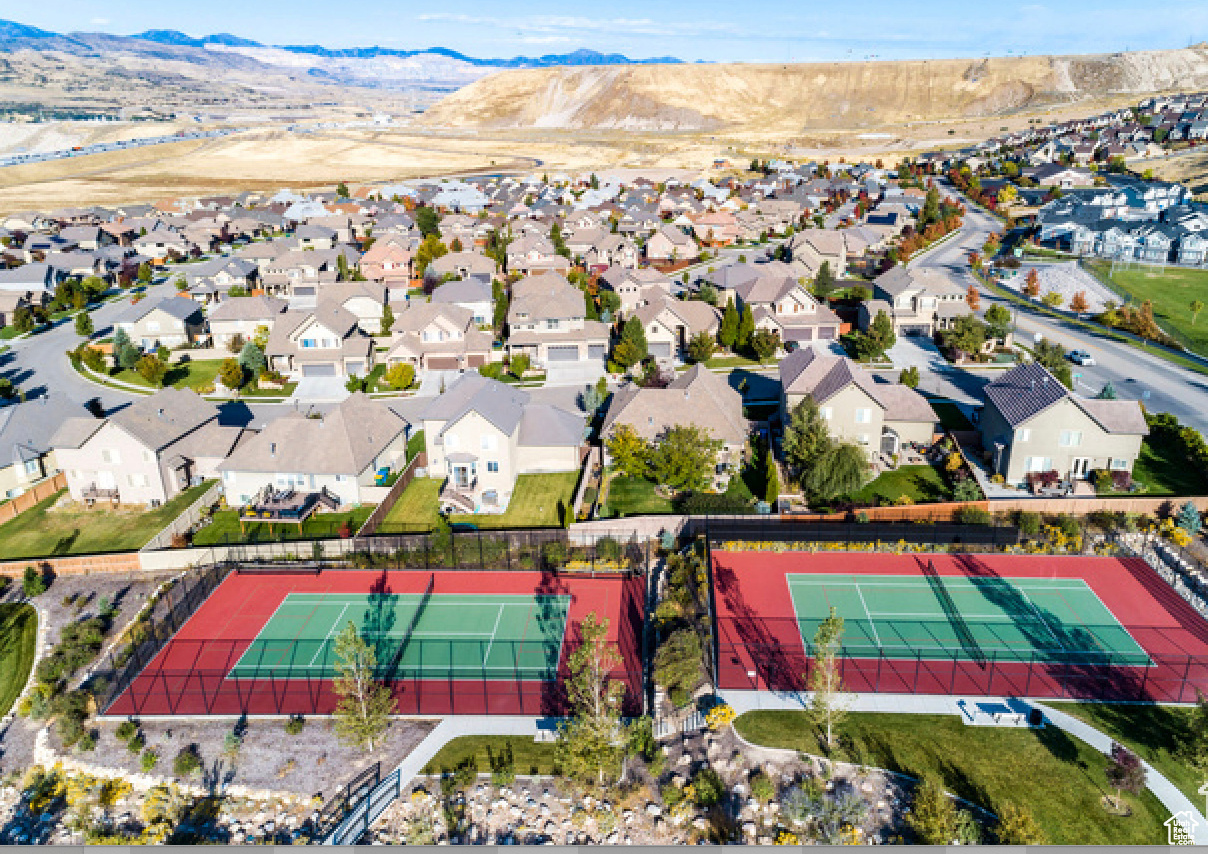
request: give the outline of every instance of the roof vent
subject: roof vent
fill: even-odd
[[[270,444],[270,456],[274,458],[276,457],[277,444],[274,442]]]
[[[162,407],[157,410],[157,413],[158,417],[163,418],[165,414],[165,410]]]

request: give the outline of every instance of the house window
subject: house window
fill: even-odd
[[[445,435],[445,444],[446,448],[451,449],[457,448],[458,444],[456,435],[450,434]]]
[[[830,420],[832,415],[832,409],[829,407],[821,407],[819,410],[820,417],[824,420]]]
[[[106,448],[101,450],[101,456],[102,462],[109,464],[120,464],[120,453],[115,449],[110,449]]]
[[[557,329],[559,326],[559,321],[556,319],[548,319],[546,322],[546,329]]]
[[[307,338],[300,341],[301,347],[305,349],[314,348],[317,346],[316,339]]]
[[[1027,460],[1027,470],[1030,472],[1040,472],[1052,470],[1051,459],[1042,457],[1029,457]]]
[[[481,449],[486,450],[493,450],[496,445],[496,437],[490,434],[481,436],[480,445]]]
[[[1018,430],[1016,440],[1017,442],[1021,443],[1030,441],[1030,428]]]
[[[1066,430],[1061,432],[1058,444],[1062,447],[1076,447],[1080,446],[1082,437],[1081,431]]]
[[[856,410],[855,415],[855,421],[860,424],[869,423],[871,419],[871,410],[867,408],[861,408]]]
[[[148,321],[147,326],[148,331],[153,332],[160,332],[160,325],[159,321]]]
[[[1121,459],[1113,458],[1110,462],[1110,469],[1116,471],[1127,471],[1129,467],[1127,459]]]
[[[498,461],[487,461],[487,473],[499,473],[499,465]]]
[[[36,475],[39,471],[40,467],[38,458],[25,462],[24,467],[24,471],[26,475]]]
[[[131,474],[127,476],[128,485],[132,487],[144,487],[148,486],[148,477],[144,474]]]

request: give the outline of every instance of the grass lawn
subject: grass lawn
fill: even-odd
[[[487,773],[491,770],[488,761],[488,747],[498,755],[510,742],[516,773],[521,775],[538,774],[548,775],[554,772],[556,744],[552,743],[537,743],[530,737],[498,736],[463,736],[450,740],[423,769],[423,774],[438,774],[446,770],[450,771],[469,756],[475,756],[480,773]]]
[[[1208,355],[1208,315],[1201,313],[1194,323],[1189,306],[1194,299],[1203,299],[1208,290],[1208,270],[1198,269],[1136,267],[1111,274],[1109,264],[1095,264],[1095,269],[1125,300],[1139,305],[1144,300],[1152,301],[1155,318],[1160,326],[1190,350],[1201,355]]]
[[[37,613],[30,604],[0,603],[0,716],[6,715],[23,689],[34,662],[37,638]]]
[[[438,523],[438,497],[443,480],[438,478],[429,478],[415,477],[401,494],[383,522],[384,533],[389,531],[389,525],[405,526],[419,530],[431,530]]]
[[[951,401],[945,400],[930,400],[929,403],[941,422],[942,427],[946,430],[961,431],[973,430],[974,426],[959,407]]]
[[[213,521],[194,535],[193,545],[202,546],[249,541],[259,541],[283,539],[313,539],[336,538],[341,525],[347,521],[354,535],[374,509],[374,505],[365,505],[348,511],[329,513],[317,513],[300,526],[285,524],[276,525],[271,530],[268,524],[248,524],[241,533],[237,510],[215,512]]]
[[[710,369],[719,368],[756,367],[763,367],[768,363],[761,363],[758,360],[739,355],[721,355],[712,357],[706,361],[705,366]]]
[[[674,513],[671,501],[656,494],[654,483],[645,479],[628,477],[624,475],[616,474],[611,479],[604,509],[601,515],[606,518],[624,517],[640,515],[653,515]]]
[[[9,560],[63,555],[131,551],[139,549],[202,494],[213,482],[207,482],[177,496],[159,508],[144,511],[136,509],[108,510],[99,505],[91,510],[75,506],[52,511],[52,506],[63,494],[64,490],[0,526],[0,559]]]
[[[1143,440],[1141,449],[1133,469],[1133,479],[1145,487],[1145,495],[1201,495],[1208,491],[1208,478],[1203,471],[1191,465],[1176,453],[1169,443],[1148,435]]]
[[[1189,727],[1194,708],[1145,704],[1052,702],[1053,707],[1085,722],[1130,748],[1164,775],[1194,803],[1200,803],[1201,797],[1197,791],[1204,780],[1191,766],[1177,756],[1178,746],[1188,741]]]
[[[1127,819],[1111,815],[1101,806],[1101,799],[1109,792],[1105,779],[1106,757],[1054,727],[1032,730],[964,726],[956,715],[879,714],[857,713],[850,715],[843,727],[843,736],[862,752],[868,764],[912,775],[935,774],[950,792],[997,813],[1007,801],[1029,809],[1051,844],[1102,845],[1106,844],[1151,845],[1165,844],[1167,812],[1153,794],[1145,790],[1140,796],[1123,796],[1133,811]],[[746,713],[734,723],[740,735],[753,743],[820,754],[815,729],[804,712],[771,711]],[[839,752],[852,759],[852,747]]]
[[[951,491],[940,472],[932,465],[924,465],[903,466],[896,470],[884,472],[851,497],[856,503],[867,504],[878,503],[882,505],[891,504],[904,495],[908,496],[916,503],[921,503],[945,501],[951,499]]]
[[[195,390],[214,386],[223,360],[192,360],[184,363],[173,363],[164,378],[164,386],[181,389],[188,388]],[[241,395],[255,397],[286,397],[292,394],[297,383],[288,382],[282,390],[260,390],[250,383],[241,391]],[[133,369],[124,369],[111,374],[112,379],[154,390],[156,387],[146,381]]]
[[[408,462],[425,450],[425,435],[423,430],[421,429],[410,436],[407,443],[406,454]]]
[[[507,509],[503,514],[455,515],[450,517],[450,523],[467,523],[482,529],[562,527],[563,521],[559,514],[561,509],[568,513],[574,501],[574,491],[578,482],[579,471],[559,473],[520,475]]]

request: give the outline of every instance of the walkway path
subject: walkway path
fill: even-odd
[[[850,711],[917,714],[962,714],[967,701],[957,696],[902,694],[853,694]],[[1047,722],[1105,754],[1110,751],[1113,739],[1085,723],[1057,709],[1037,701],[1003,697],[977,697],[977,705],[1001,705],[1013,708],[1025,704],[1041,709]],[[1147,774],[1147,787],[1171,814],[1190,813],[1195,824],[1193,835],[1197,845],[1208,844],[1208,823],[1198,808],[1172,783],[1150,764],[1143,761]],[[808,701],[807,693],[788,693],[765,691],[723,691],[723,699],[740,715],[748,711],[771,710],[804,710]]]

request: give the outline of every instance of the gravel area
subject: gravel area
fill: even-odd
[[[1097,314],[1105,310],[1105,303],[1110,300],[1120,304],[1120,298],[1093,276],[1081,268],[1076,261],[1061,263],[1025,264],[1018,269],[1017,275],[1004,280],[1003,285],[1021,293],[1030,269],[1036,269],[1041,296],[1051,292],[1058,292],[1064,298],[1060,306],[1068,310],[1070,301],[1077,292],[1084,292],[1088,305],[1088,313]]]

